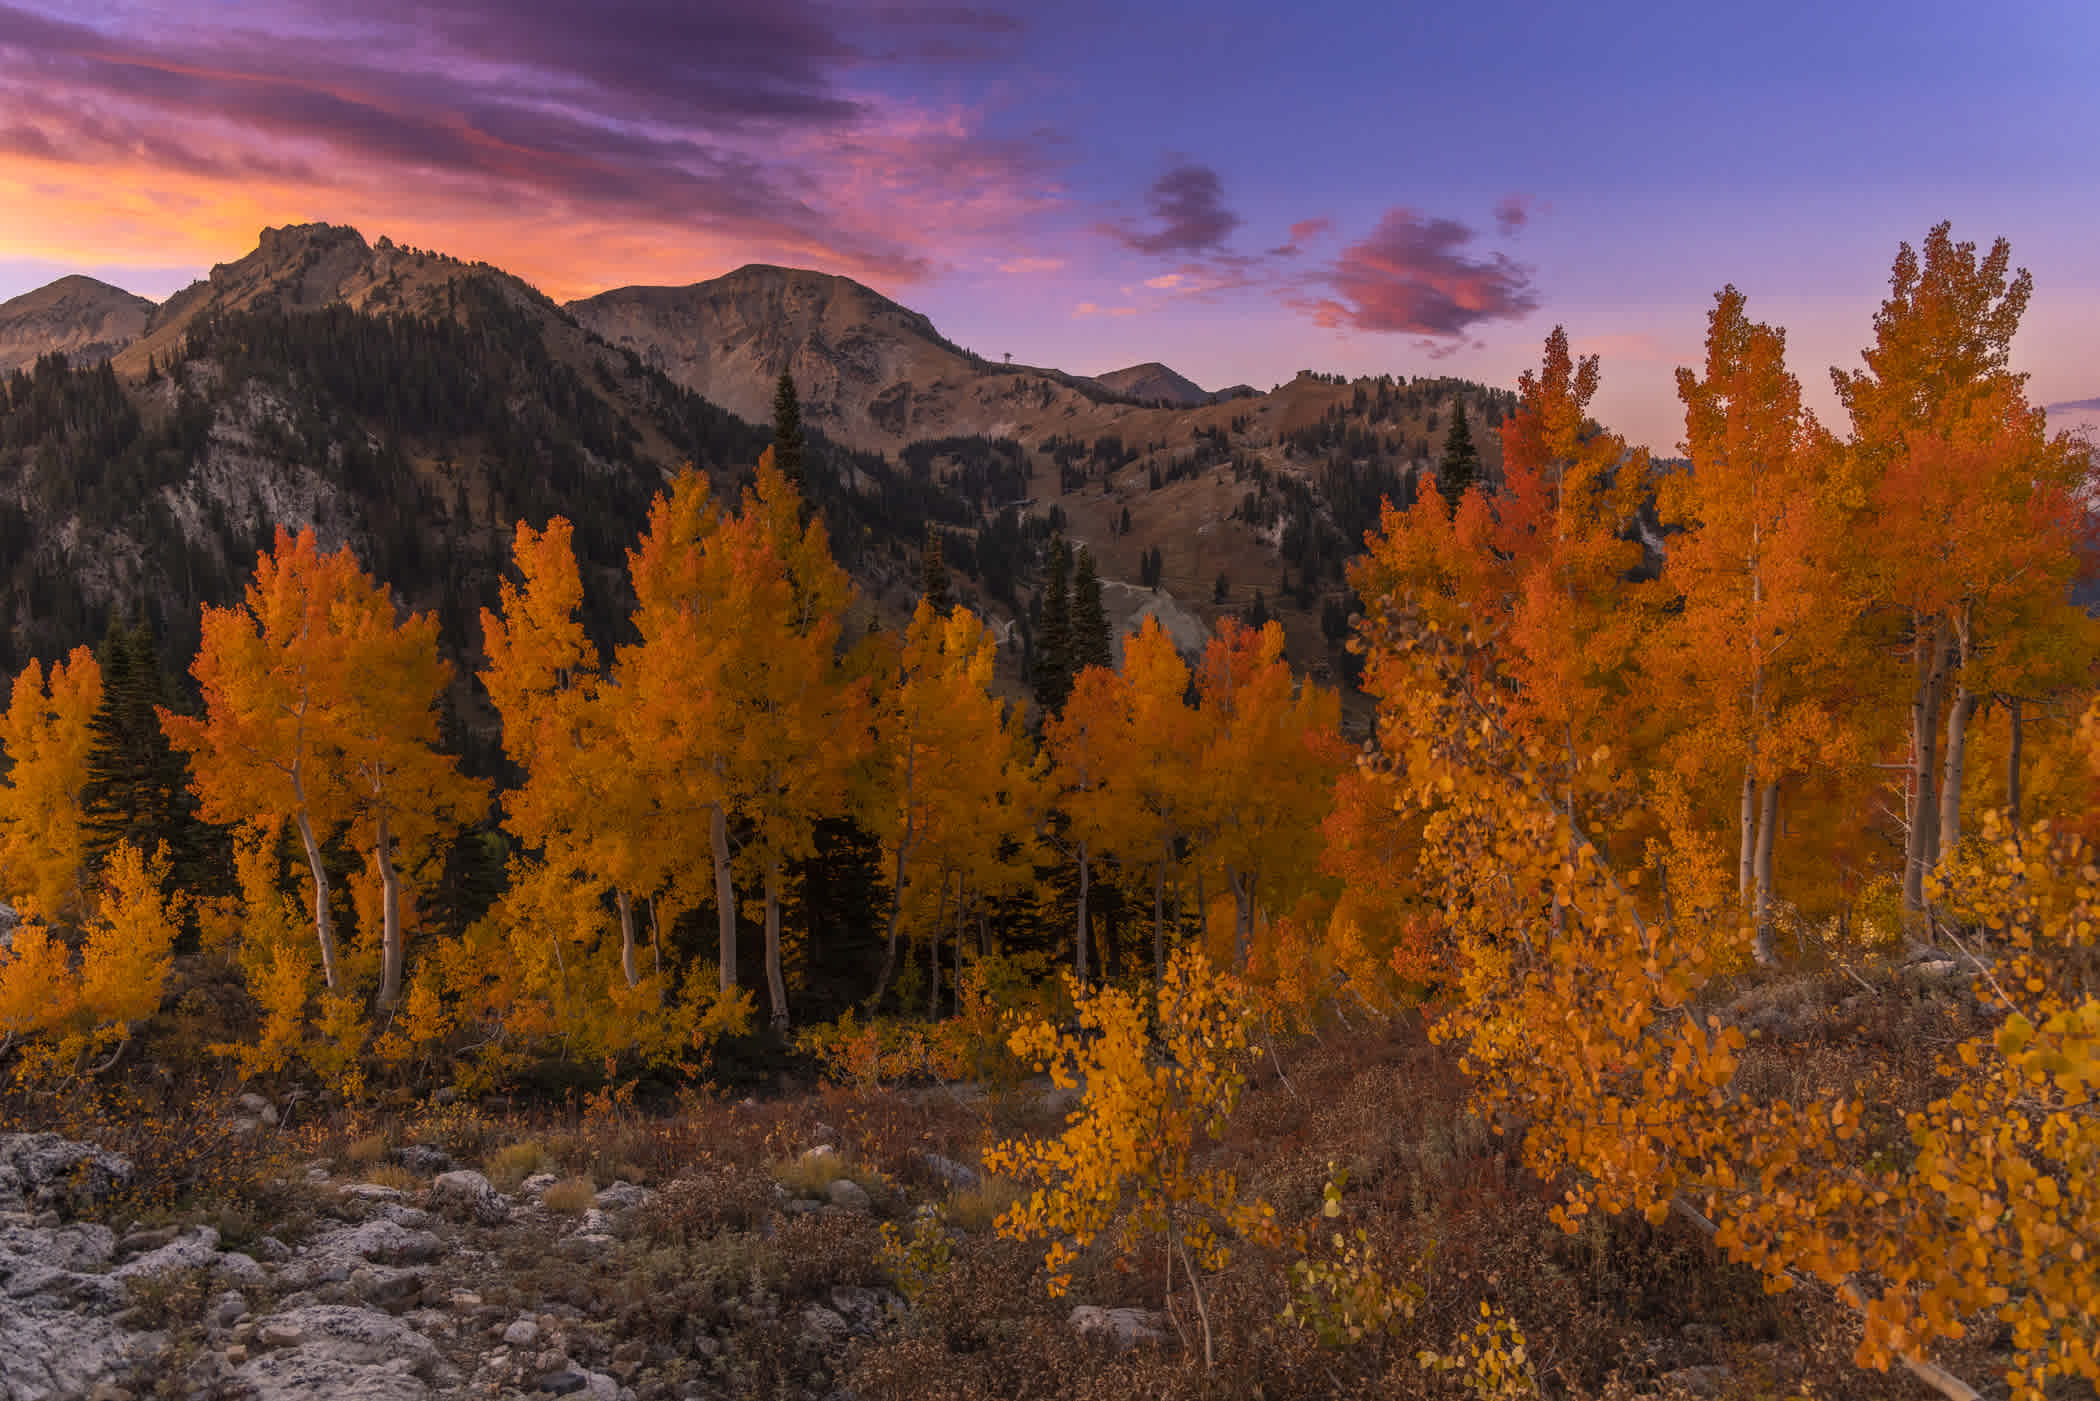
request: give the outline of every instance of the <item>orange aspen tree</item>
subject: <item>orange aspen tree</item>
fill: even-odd
[[[279,527],[273,550],[262,555],[242,606],[203,609],[202,645],[192,668],[206,703],[202,719],[160,713],[171,743],[192,757],[192,781],[205,820],[270,825],[289,817],[301,836],[314,884],[314,918],[326,991],[344,993],[321,843],[353,820],[372,845],[387,891],[380,1006],[392,1005],[402,968],[397,882],[388,877],[397,823],[424,839],[455,829],[475,790],[436,749],[436,714],[447,669],[435,652],[436,622],[424,615],[397,620],[391,592],[362,572],[348,548],[323,554],[310,527],[295,537]]]
[[[1154,982],[1163,977],[1167,959],[1165,902],[1169,877],[1178,863],[1178,851],[1199,796],[1196,759],[1197,715],[1187,702],[1190,672],[1172,640],[1154,616],[1148,616],[1138,631],[1125,638],[1122,669],[1129,692],[1127,782],[1138,804],[1141,834],[1132,844],[1133,855],[1143,850],[1153,867]]]
[[[1842,765],[1850,751],[1844,728],[1826,700],[1833,692],[1851,618],[1840,605],[1844,580],[1837,554],[1843,540],[1825,476],[1833,450],[1801,404],[1799,381],[1784,368],[1785,331],[1746,319],[1744,296],[1731,285],[1719,293],[1709,323],[1704,376],[1678,369],[1691,470],[1671,476],[1659,491],[1662,517],[1685,526],[1670,542],[1663,583],[1680,604],[1669,624],[1652,634],[1647,663],[1669,723],[1671,760],[1682,771],[1722,770],[1739,776],[1738,893],[1751,915],[1754,957],[1772,962],[1772,865],[1780,785],[1793,774]]]
[[[86,902],[82,793],[88,779],[88,758],[93,738],[90,722],[102,698],[101,672],[92,651],[80,646],[65,661],[52,663],[48,676],[34,660],[15,678],[9,708],[0,718],[0,754],[7,768],[0,780],[0,897],[11,901],[23,915],[52,923],[78,919]]]
[[[840,649],[841,628],[853,593],[851,582],[832,557],[823,523],[813,513],[806,524],[801,499],[768,450],[761,456],[755,490],[746,493],[740,519],[726,526],[719,542],[740,549],[740,569],[750,577],[745,625],[760,644],[755,657],[729,680],[741,690],[746,721],[733,770],[738,809],[746,824],[764,895],[764,958],[772,1025],[783,1030],[788,1022],[787,990],[782,967],[781,920],[785,866],[813,855],[816,822],[846,808],[859,767],[873,750],[871,677],[851,675]]]
[[[347,816],[348,798],[333,710],[351,690],[347,656],[331,624],[334,606],[366,583],[348,549],[323,555],[310,528],[294,538],[280,526],[273,550],[262,553],[242,606],[202,609],[202,643],[191,669],[204,694],[206,713],[202,719],[161,712],[170,743],[191,758],[191,781],[205,821],[269,825],[289,819],[300,836],[313,883],[312,911],[324,986],[330,993],[343,991],[329,884],[320,844]]]
[[[19,1037],[36,1037],[45,1042],[29,1055],[28,1064],[37,1069],[83,1071],[91,1054],[127,1043],[133,1027],[158,1011],[181,925],[181,902],[163,895],[169,867],[164,851],[150,857],[128,842],[111,848],[85,928],[76,967],[63,941],[40,922],[27,922],[17,927],[10,955],[0,963],[0,1051]]]
[[[617,723],[635,762],[634,773],[649,785],[668,831],[706,829],[717,917],[718,984],[725,995],[737,988],[737,900],[728,825],[737,798],[731,768],[742,722],[732,681],[739,668],[762,664],[755,621],[746,610],[754,576],[737,568],[738,552],[753,549],[744,531],[733,545],[715,548],[722,522],[709,505],[706,479],[688,468],[654,503],[639,548],[628,555],[637,602],[634,621],[642,643],[623,648],[614,660],[614,678],[622,693]],[[695,863],[687,852],[665,852],[682,869]]]
[[[947,876],[974,863],[989,864],[1003,844],[1035,828],[1039,774],[1017,711],[990,693],[997,644],[995,636],[968,608],[957,607],[944,618],[922,599],[906,636],[895,683],[882,697],[877,726],[885,782],[877,826],[893,876],[885,958],[870,1004],[879,1003],[896,969],[903,912],[910,889],[931,877],[936,890]]]
[[[1132,697],[1126,678],[1106,668],[1091,665],[1080,672],[1062,709],[1045,721],[1043,732],[1046,753],[1051,765],[1047,780],[1051,802],[1067,819],[1066,833],[1078,880],[1074,935],[1074,975],[1080,986],[1088,985],[1091,936],[1088,920],[1094,858],[1135,846],[1143,818],[1129,777],[1134,763]]]
[[[1921,254],[1901,244],[1862,371],[1831,370],[1838,396],[1851,417],[1850,462],[1858,504],[1872,528],[1860,534],[1860,588],[1869,604],[1892,619],[1907,663],[1910,719],[1908,818],[1903,893],[1907,913],[1922,916],[1927,874],[1958,842],[1967,731],[1977,707],[1990,693],[1990,656],[2013,642],[2005,633],[2064,600],[2075,559],[2076,492],[2090,466],[2068,437],[2046,438],[2043,414],[2024,401],[2024,375],[2008,369],[2010,346],[2031,294],[2032,278],[2024,269],[2011,276],[2009,244],[2000,238],[1980,260],[1974,244],[1953,242],[1947,222],[1929,232]]]
[[[524,844],[538,849],[554,878],[580,880],[596,900],[610,887],[619,923],[621,976],[630,990],[642,984],[634,903],[638,894],[652,894],[668,864],[666,824],[654,816],[646,782],[616,721],[622,698],[604,676],[603,662],[581,625],[582,589],[568,520],[556,516],[540,533],[520,522],[512,554],[522,582],[503,581],[500,613],[481,613],[487,666],[480,677],[502,719],[506,755],[525,772],[525,782],[503,794],[507,825]]]
[[[1321,822],[1330,804],[1333,780],[1347,760],[1339,734],[1339,696],[1333,691],[1296,681],[1283,657],[1284,633],[1277,622],[1255,631],[1227,617],[1208,646],[1198,673],[1201,791],[1211,858],[1223,871],[1235,902],[1234,958],[1236,968],[1245,969],[1264,892],[1285,898],[1316,869]]]
[[[1628,580],[1643,558],[1639,544],[1619,537],[1651,486],[1647,456],[1594,424],[1587,412],[1602,379],[1596,356],[1573,359],[1564,329],[1556,326],[1547,339],[1540,369],[1520,375],[1518,408],[1502,424],[1505,487],[1490,503],[1494,522],[1487,535],[1500,567],[1490,579],[1495,595],[1474,609],[1475,625],[1499,626],[1510,678],[1517,688],[1511,716],[1525,731],[1558,749],[1562,801],[1572,815],[1584,805],[1583,783],[1598,777],[1598,767],[1584,761],[1599,746],[1628,736],[1626,701],[1633,690],[1633,661],[1646,619],[1641,587]]]

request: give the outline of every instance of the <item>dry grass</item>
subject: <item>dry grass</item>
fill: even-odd
[[[948,1222],[967,1231],[982,1232],[991,1230],[1000,1216],[1022,1196],[1019,1185],[1008,1179],[984,1175],[973,1185],[955,1190],[945,1204],[943,1214]]]
[[[548,1162],[546,1152],[536,1140],[525,1140],[504,1145],[488,1155],[483,1162],[483,1173],[497,1189],[506,1193],[514,1193],[526,1178],[545,1170]]]
[[[541,1196],[541,1204],[549,1210],[563,1214],[580,1215],[594,1205],[597,1189],[594,1181],[588,1177],[571,1177],[550,1185]]]
[[[357,1175],[365,1182],[397,1189],[405,1192],[416,1190],[424,1184],[424,1180],[402,1164],[388,1162],[379,1162]]]
[[[384,1133],[370,1133],[352,1139],[343,1150],[342,1157],[348,1164],[362,1168],[383,1162],[387,1157],[391,1145],[389,1136]]]

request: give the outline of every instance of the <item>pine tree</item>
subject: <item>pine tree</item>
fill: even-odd
[[[797,389],[791,374],[784,370],[778,379],[774,404],[774,447],[775,463],[800,495],[807,496],[804,461],[805,438],[803,434]]]
[[[929,522],[927,527],[922,555],[922,596],[934,610],[937,616],[944,617],[953,609],[955,603],[949,573],[945,563],[940,530]]]
[[[1444,453],[1439,469],[1439,488],[1454,512],[1467,489],[1477,484],[1480,473],[1480,457],[1471,435],[1462,398],[1455,402],[1452,420],[1445,442]]]
[[[98,655],[104,678],[101,700],[90,723],[92,737],[88,760],[88,780],[82,795],[86,857],[90,869],[97,869],[112,846],[126,841],[148,852],[167,842],[178,880],[188,883],[191,867],[201,855],[194,797],[188,790],[186,762],[168,743],[156,710],[169,702],[168,688],[156,657],[150,629],[142,623],[127,627],[113,618]]]
[[[1113,660],[1110,644],[1109,627],[1105,614],[1099,582],[1090,552],[1082,547],[1077,553],[1076,573],[1071,623],[1071,672],[1075,674],[1089,666],[1111,667]]]
[[[1045,584],[1042,590],[1034,654],[1034,692],[1037,703],[1044,716],[1060,710],[1069,692],[1073,670],[1072,603],[1070,589],[1070,554],[1062,536],[1052,541]]]

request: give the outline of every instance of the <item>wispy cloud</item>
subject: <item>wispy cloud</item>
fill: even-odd
[[[733,7],[674,0],[469,0],[437,7],[415,0],[227,6],[204,25],[161,14],[150,31],[115,22],[82,23],[71,6],[0,3],[0,198],[33,187],[58,250],[18,237],[0,251],[35,256],[117,242],[118,207],[144,199],[162,212],[161,240],[190,238],[223,253],[228,238],[251,239],[258,221],[317,216],[385,220],[373,233],[430,218],[498,234],[559,226],[572,244],[588,229],[620,230],[686,256],[732,245],[745,255],[807,261],[890,282],[921,280],[973,238],[991,239],[1060,200],[1055,158],[1043,136],[998,137],[979,107],[894,98],[882,80],[905,67],[955,72],[1013,53],[1025,30],[1019,15],[991,6],[895,3],[840,9],[802,0]],[[114,186],[129,192],[98,217],[95,200]]]

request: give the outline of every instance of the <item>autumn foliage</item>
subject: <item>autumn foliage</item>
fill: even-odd
[[[1278,1221],[1219,1157],[1253,1067],[1294,1034],[1328,1037],[1418,1011],[1481,1121],[1507,1135],[1571,1232],[1606,1216],[1682,1222],[1774,1291],[1823,1290],[1857,1327],[1856,1361],[1975,1396],[1934,1358],[1993,1327],[2009,1340],[2012,1395],[2100,1377],[2092,1248],[2100,1238],[2100,1002],[2094,999],[2100,630],[2072,600],[2090,534],[2091,456],[2045,426],[2008,354],[2032,288],[2002,242],[1982,254],[1941,226],[1898,255],[1860,370],[1831,372],[1847,424],[1824,426],[1805,407],[1785,338],[1731,285],[1715,295],[1702,364],[1678,370],[1683,460],[1658,460],[1591,417],[1605,371],[1555,327],[1502,423],[1499,477],[1460,465],[1385,510],[1350,569],[1363,706],[1345,738],[1342,696],[1293,670],[1283,625],[1226,618],[1187,653],[1150,617],[1107,656],[1090,554],[1069,607],[1054,543],[1030,706],[1000,624],[959,605],[937,559],[911,616],[858,593],[801,488],[802,446],[762,459],[733,494],[696,469],[665,482],[619,571],[584,572],[567,521],[519,522],[471,679],[444,663],[435,616],[409,612],[344,549],[280,530],[238,604],[202,610],[195,713],[158,712],[205,820],[232,831],[219,891],[172,890],[169,852],[87,836],[103,672],[87,649],[17,676],[0,729],[0,893],[23,918],[0,953],[0,1056],[31,1078],[93,1075],[160,1013],[178,947],[239,972],[248,1019],[216,1049],[244,1075],[311,1078],[354,1100],[374,1076],[482,1088],[556,1070],[701,1077],[722,1040],[741,1036],[866,1095],[907,1080],[1014,1080],[1035,1066],[1076,1097],[1060,1129],[996,1142],[984,1162],[1025,1189],[999,1229],[1042,1243],[1054,1289],[1087,1257],[1155,1263],[1178,1322],[1185,1298],[1211,1358],[1213,1285],[1235,1252],[1284,1250]],[[1285,1317],[1327,1348],[1369,1346],[1415,1316],[1424,1272],[1341,1230],[1343,1170],[1297,1238]],[[1759,1003],[1825,972],[1863,986],[1943,989],[1949,1024],[1918,1044],[1774,1072],[1789,1033]],[[1409,1364],[1482,1395],[1530,1395],[1540,1383],[1524,1330],[1493,1302],[1468,1301],[1468,1328]],[[846,924],[868,958],[850,1014],[808,1026],[827,958],[819,912],[841,867],[859,872]],[[441,726],[449,706],[501,721],[502,791],[463,774]],[[502,881],[450,924],[431,897],[467,834]],[[930,1229],[889,1243],[918,1286],[949,1257]]]

